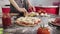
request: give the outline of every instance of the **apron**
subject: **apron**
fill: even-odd
[[[26,8],[24,9],[28,10],[28,5],[27,0],[15,0],[15,1],[18,5],[20,8]],[[11,10],[10,13],[19,13],[20,15],[18,16],[24,16],[24,14],[23,13],[18,11],[11,3],[10,6]]]

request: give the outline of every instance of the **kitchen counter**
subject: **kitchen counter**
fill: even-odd
[[[38,16],[38,18],[39,18],[43,21],[41,23],[34,27],[27,27],[19,26],[14,23],[13,23],[12,27],[10,27],[6,29],[4,29],[4,34],[37,34],[37,30],[39,26],[40,28],[40,24],[44,23],[46,27],[48,27],[50,30],[49,29],[50,33],[51,34],[60,34],[60,29],[56,29],[56,27],[49,26],[48,24],[48,20],[53,17],[42,17]],[[52,15],[52,16],[56,17],[53,15]]]

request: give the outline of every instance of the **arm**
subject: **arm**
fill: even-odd
[[[27,0],[28,6],[29,4],[29,9],[31,9],[32,11],[32,7],[34,12],[35,11],[36,11],[34,6],[32,6],[32,4],[28,1],[30,0]]]
[[[14,0],[9,0],[12,5],[19,11],[24,11],[22,10],[27,11],[23,8],[20,8]]]

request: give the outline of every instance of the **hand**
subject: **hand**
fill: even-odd
[[[20,9],[19,11],[24,13],[24,15],[25,17],[28,13],[26,9],[24,8]]]
[[[35,11],[36,11],[35,7],[32,7],[34,12]]]
[[[32,11],[36,11],[35,8],[36,7],[30,6],[29,5],[29,9]]]
[[[26,12],[28,11],[24,8],[19,8],[19,10],[17,11],[22,12]]]
[[[27,16],[28,13],[26,9],[24,8],[23,7],[24,12],[23,10],[24,14],[24,16]]]

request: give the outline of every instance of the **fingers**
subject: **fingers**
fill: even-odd
[[[27,16],[28,13],[26,9],[24,7],[23,10],[24,16]]]
[[[24,16],[27,16],[28,14],[27,10],[24,14]]]
[[[34,12],[35,11],[36,11],[35,7],[32,7]]]

